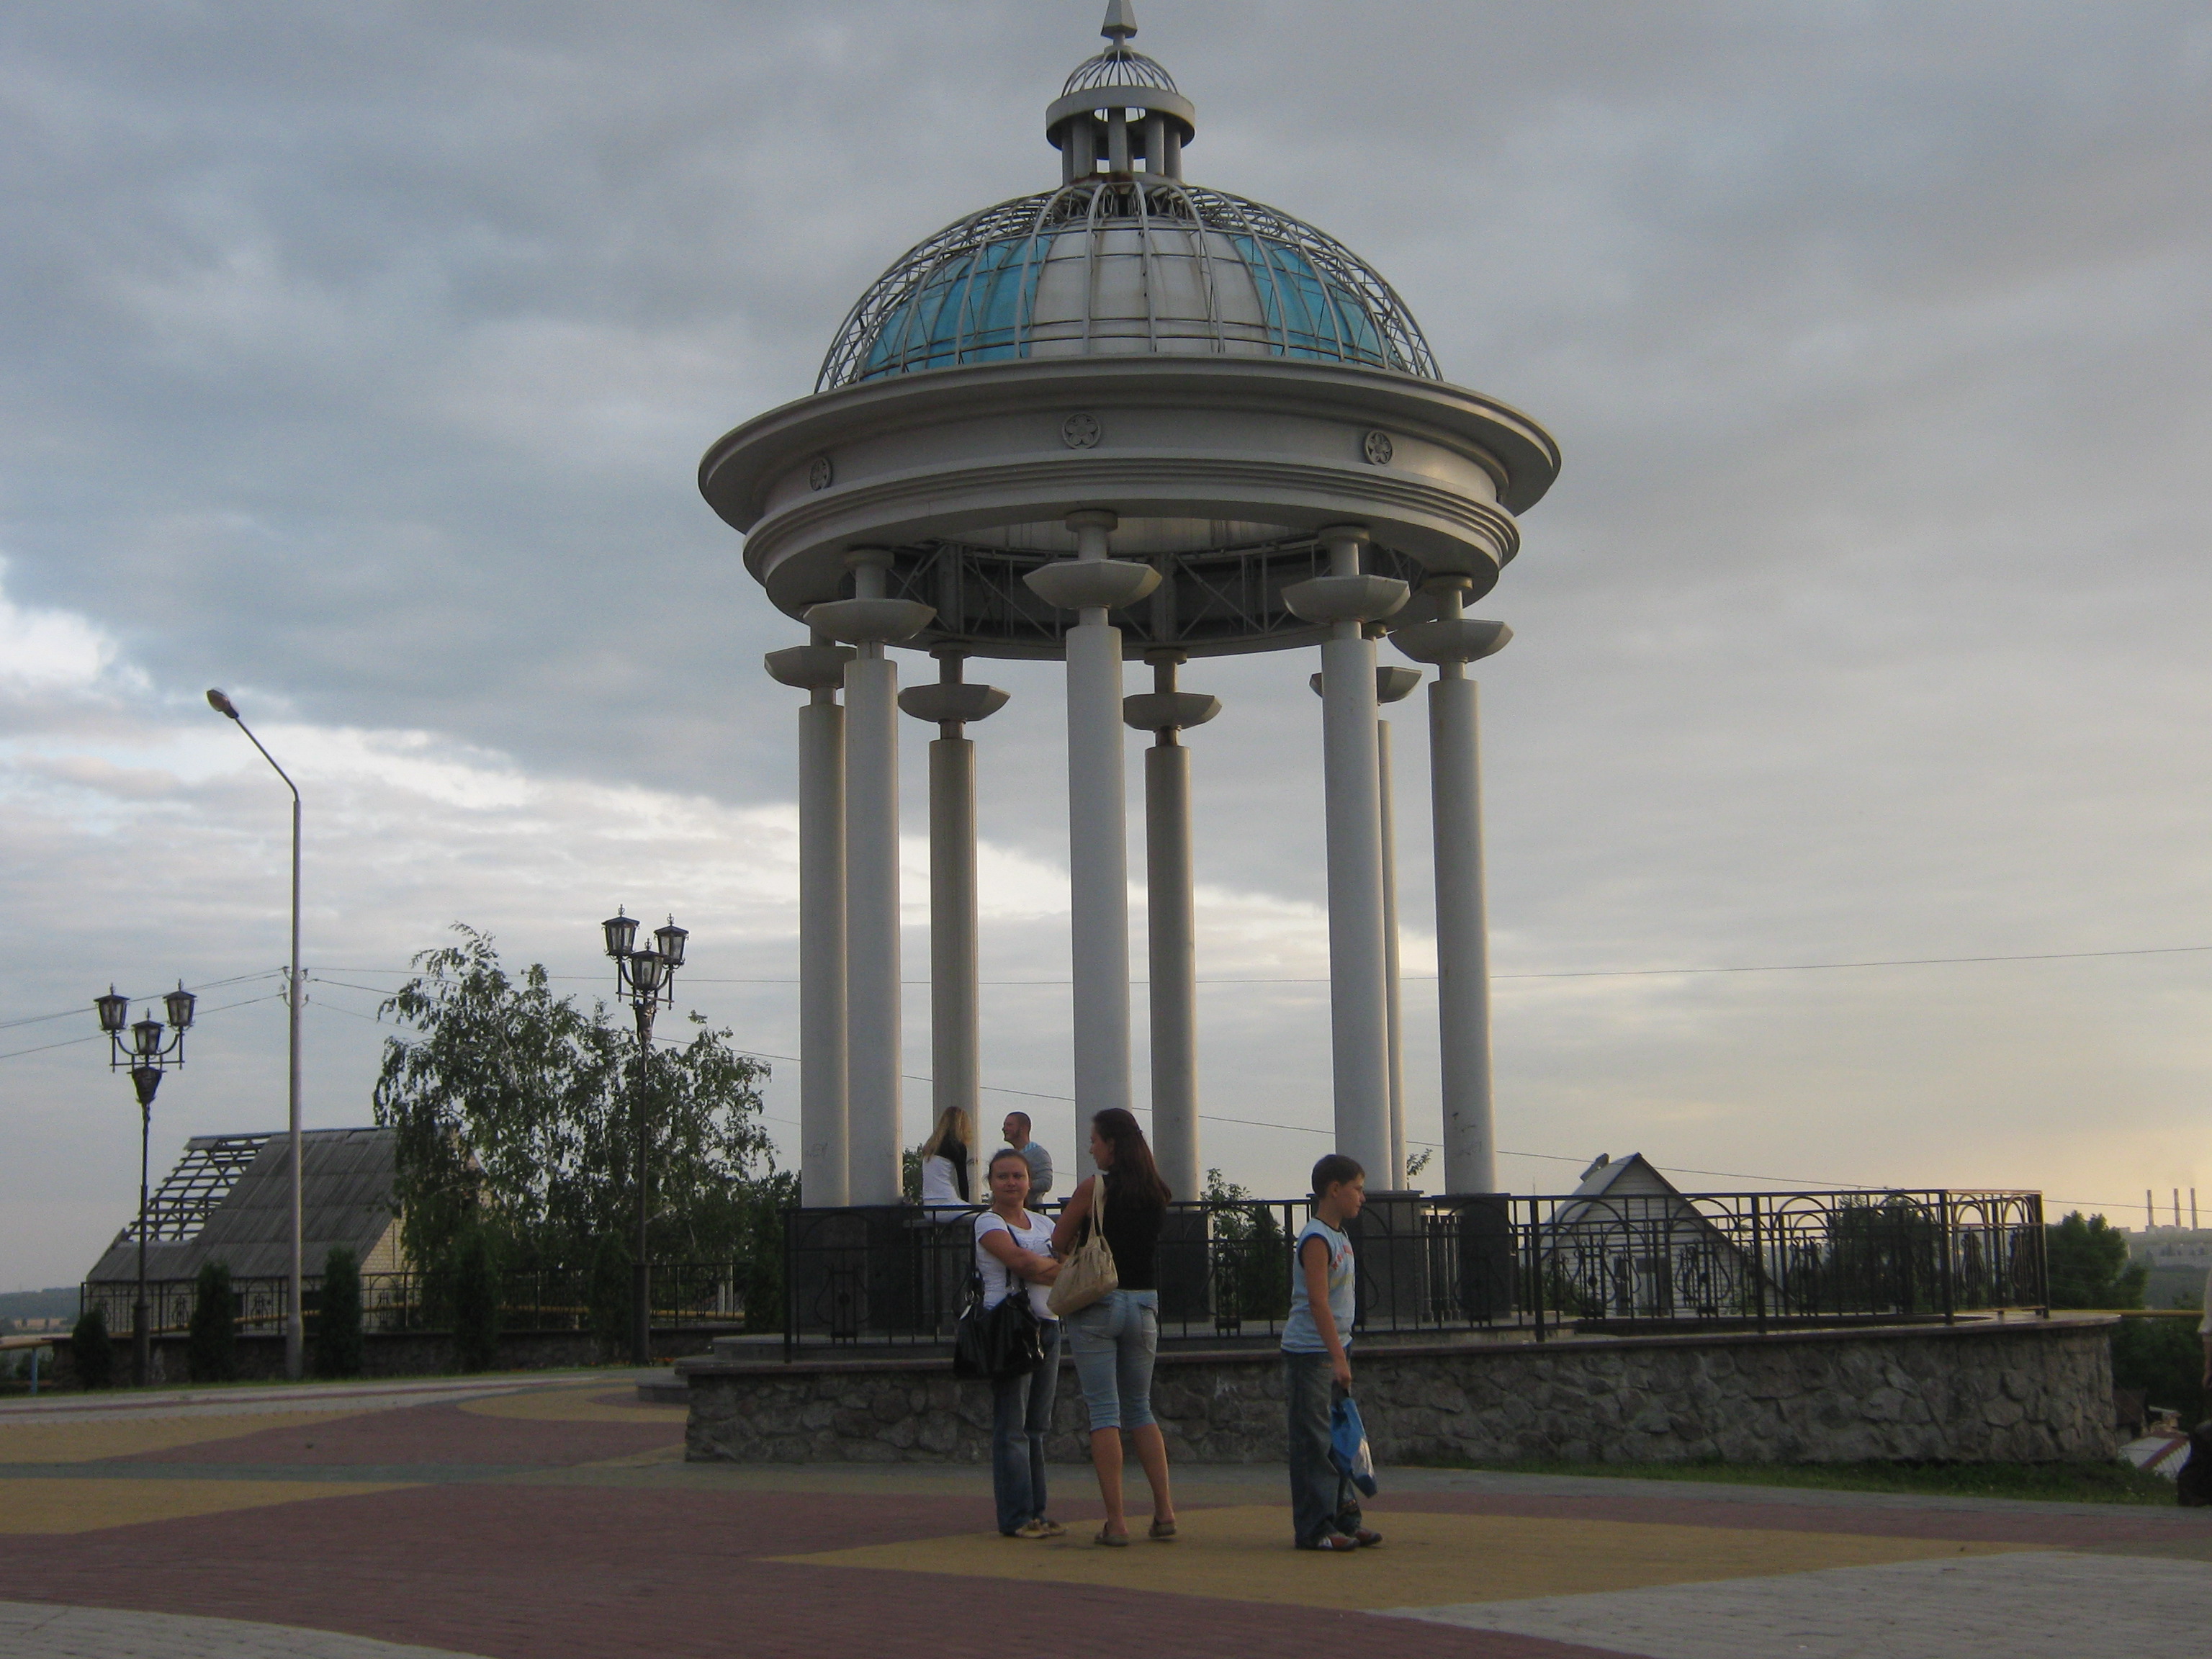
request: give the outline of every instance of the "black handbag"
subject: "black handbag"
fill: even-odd
[[[1030,1374],[1042,1360],[1040,1322],[1030,1306],[1026,1287],[1017,1283],[996,1308],[984,1308],[981,1274],[970,1271],[966,1304],[956,1326],[953,1361],[955,1376],[966,1380],[998,1380]]]

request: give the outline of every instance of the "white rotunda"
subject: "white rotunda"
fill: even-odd
[[[1132,1066],[1123,762],[1124,726],[1154,734],[1146,765],[1153,1143],[1170,1187],[1195,1197],[1199,1177],[1187,730],[1219,705],[1176,684],[1187,659],[1251,651],[1316,652],[1322,697],[1334,1130],[1377,1189],[1405,1185],[1403,1103],[1398,1083],[1395,920],[1377,701],[1406,696],[1413,670],[1377,668],[1377,641],[1438,672],[1429,690],[1447,1192],[1495,1191],[1475,684],[1467,665],[1503,647],[1510,630],[1462,616],[1519,550],[1518,515],[1543,497],[1559,466],[1554,441],[1528,416],[1442,379],[1420,327],[1391,286],[1340,241],[1274,209],[1184,179],[1196,111],[1161,65],[1133,51],[1130,5],[1112,0],[1103,52],[1077,68],[1046,113],[1060,183],[965,217],[902,255],[852,307],[808,396],[747,422],[710,447],[699,471],[702,493],[744,540],[746,567],[811,641],[769,655],[769,673],[811,696],[801,713],[802,1194],[808,1207],[896,1203],[900,1186],[897,711],[940,726],[931,752],[933,1054],[936,1105],[976,1109],[974,752],[965,728],[1000,707],[1006,694],[964,678],[967,658],[1060,659],[1066,665],[1076,1145],[1096,1110],[1130,1104]],[[935,656],[938,680],[899,692],[894,647]],[[1153,666],[1153,690],[1124,697],[1128,657]]]

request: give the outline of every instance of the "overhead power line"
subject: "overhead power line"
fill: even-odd
[[[1754,974],[2086,960],[2212,953],[2212,945],[2053,952],[2008,953],[1948,957],[1717,965],[1692,965],[1493,973],[1493,981]],[[1328,983],[1327,975],[1272,975],[1268,976],[1202,976],[1195,981],[1201,985],[1307,985]],[[686,974],[687,984],[794,986],[801,982],[793,976],[707,976]],[[998,988],[1063,988],[1073,984],[1067,978],[980,980],[979,985]],[[331,970],[411,978],[416,969],[341,966]],[[588,982],[605,977],[599,975],[550,974],[548,979],[567,982]],[[1435,975],[1401,975],[1407,982],[1434,982]],[[927,987],[928,979],[902,980],[903,987]],[[391,994],[375,988],[355,986],[378,994]],[[1146,979],[1132,979],[1132,985],[1149,983]]]

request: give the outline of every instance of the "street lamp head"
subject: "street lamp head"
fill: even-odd
[[[141,1108],[151,1108],[163,1073],[157,1066],[142,1066],[132,1069],[131,1074]]]
[[[688,931],[674,924],[672,914],[666,925],[654,931],[653,935],[659,955],[671,972],[683,966]]]
[[[667,963],[656,951],[639,951],[632,953],[627,960],[633,988],[641,995],[651,996],[658,994],[665,981]]]
[[[132,1024],[131,1029],[135,1053],[143,1059],[151,1059],[160,1054],[164,1039],[164,1029],[160,1021],[149,1017]]]
[[[210,688],[206,693],[206,698],[210,707],[217,712],[235,721],[241,718],[236,707],[225,691],[217,688]]]
[[[626,908],[619,907],[617,916],[603,922],[606,955],[617,960],[631,956],[638,924],[637,920],[626,917]]]
[[[110,992],[94,1000],[101,1030],[112,1036],[121,1035],[128,1024],[129,999],[116,991],[111,982]]]
[[[163,996],[168,1022],[171,1027],[180,1032],[189,1029],[192,1024],[197,996],[185,989],[179,981],[177,989]]]

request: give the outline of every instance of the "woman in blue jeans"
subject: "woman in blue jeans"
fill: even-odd
[[[1094,1115],[1090,1151],[1102,1173],[1080,1184],[1061,1212],[1052,1237],[1054,1253],[1064,1258],[1090,1227],[1103,1185],[1103,1234],[1115,1260],[1120,1288],[1066,1318],[1070,1341],[1089,1416],[1092,1458],[1107,1516],[1095,1541],[1101,1546],[1126,1547],[1129,1540],[1123,1504],[1123,1431],[1133,1443],[1152,1491],[1154,1515],[1148,1536],[1158,1542],[1174,1539],[1176,1532],[1164,1440],[1151,1408],[1150,1389],[1158,1340],[1157,1249],[1170,1193],[1160,1177],[1148,1145],[1132,1113],[1111,1108]]]
[[[1033,1371],[994,1379],[993,1468],[999,1528],[1005,1536],[1031,1540],[1060,1536],[1066,1528],[1048,1516],[1045,1443],[1051,1420],[1060,1366],[1060,1322],[1050,1313],[1046,1296],[1060,1265],[1050,1255],[1051,1219],[1026,1208],[1030,1169],[1024,1154],[1009,1147],[994,1156],[987,1174],[992,1206],[974,1220],[975,1265],[983,1284],[983,1306],[994,1309],[1010,1295],[1027,1294],[1039,1322],[1042,1359]]]

